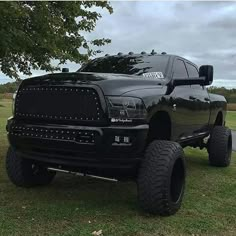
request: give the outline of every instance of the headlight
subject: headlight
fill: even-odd
[[[135,119],[145,119],[146,117],[147,112],[142,100],[138,98],[128,97],[121,97],[109,96],[111,97],[106,97],[108,105],[109,115],[111,119],[111,121],[117,120],[117,122],[125,120],[125,121]]]
[[[15,108],[15,101],[17,93],[17,91],[13,94],[12,101],[12,113],[14,116]]]

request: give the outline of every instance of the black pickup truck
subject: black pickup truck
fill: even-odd
[[[131,53],[127,54],[109,55],[89,61],[76,72],[55,73],[23,80],[17,92],[14,103],[13,116],[8,119],[7,128],[10,145],[6,159],[6,167],[9,178],[15,185],[23,187],[30,187],[49,184],[54,178],[56,171],[70,172],[98,178],[122,180],[132,179],[137,182],[138,196],[141,207],[146,211],[153,214],[168,215],[174,214],[180,207],[183,196],[185,184],[185,162],[182,148],[187,146],[208,148],[210,165],[224,167],[230,164],[232,148],[232,140],[231,131],[225,127],[226,108],[227,104],[224,97],[217,95],[209,94],[205,86],[210,85],[213,80],[213,66],[205,65],[199,68],[191,62],[181,57],[164,53],[158,54],[154,52],[148,54],[144,52],[137,54]]]

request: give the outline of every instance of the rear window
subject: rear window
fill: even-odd
[[[164,75],[165,75],[167,66],[169,60],[169,56],[163,55],[151,55],[145,56],[141,55],[139,56],[135,56],[129,55],[131,56],[111,56],[99,58],[93,60],[88,63],[79,70],[77,71],[82,72],[87,72],[110,73],[122,74],[137,75],[141,75],[145,73],[154,72],[160,72]]]

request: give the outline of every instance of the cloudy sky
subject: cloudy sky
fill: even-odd
[[[114,13],[110,16],[106,11],[102,11],[103,18],[99,20],[96,29],[92,34],[88,35],[88,39],[103,37],[112,39],[112,43],[101,48],[102,52],[99,56],[106,53],[115,54],[119,52],[128,53],[129,51],[138,52],[145,51],[150,53],[153,48],[157,52],[166,52],[170,54],[176,54],[187,58],[199,66],[203,64],[212,64],[215,69],[215,80],[213,85],[219,86],[232,87],[236,88],[236,2],[155,2],[141,1],[135,2],[131,1],[127,2],[122,2],[110,2],[114,9]],[[78,69],[78,66],[72,63],[68,63],[67,67],[72,71]],[[0,74],[0,80],[2,83],[10,80]],[[34,75],[41,73],[35,71]]]

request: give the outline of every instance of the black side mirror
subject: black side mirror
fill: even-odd
[[[214,70],[212,65],[202,65],[199,69],[199,77],[205,77],[205,81],[204,85],[211,85],[213,81],[213,70]]]

